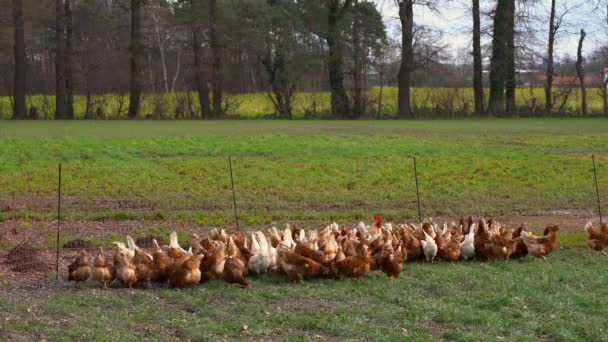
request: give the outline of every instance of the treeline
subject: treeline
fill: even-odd
[[[604,46],[591,53],[593,66],[590,73],[584,51],[585,33],[582,29],[577,57],[562,70],[554,61],[554,47],[565,27],[573,1],[550,0],[550,16],[546,19],[549,35],[545,39],[547,47],[543,65],[539,67],[529,60],[527,33],[522,29],[530,26],[529,11],[536,1],[496,0],[488,9],[478,0],[461,0],[470,7],[471,49],[452,56],[441,31],[415,22],[415,13],[426,8],[439,14],[448,0],[391,0],[398,23],[398,37],[391,38],[377,1],[357,0],[0,0],[3,10],[0,17],[0,95],[10,95],[10,107],[13,119],[33,119],[42,118],[75,119],[74,98],[84,99],[84,118],[99,118],[108,110],[97,100],[101,94],[116,94],[118,113],[109,117],[120,117],[124,109],[125,117],[221,118],[234,113],[237,107],[229,93],[264,93],[272,105],[275,118],[293,118],[296,93],[330,91],[330,114],[336,118],[375,117],[381,115],[384,86],[397,86],[395,117],[414,118],[422,115],[412,99],[412,88],[418,86],[473,87],[472,103],[461,106],[472,115],[485,116],[526,115],[532,105],[522,105],[516,98],[516,87],[524,83],[516,69],[535,67],[543,71],[543,78],[525,81],[530,87],[543,83],[545,97],[534,101],[534,116],[562,114],[571,94],[581,97],[580,114],[588,115],[588,86],[603,100],[603,114],[608,115],[606,89],[608,78],[597,72],[608,65],[608,49]],[[42,109],[26,99],[35,94],[52,95],[53,105]],[[555,76],[571,71],[576,81],[554,87]],[[157,94],[152,110],[141,111],[143,94]],[[169,109],[163,94],[176,94]],[[598,13],[603,13],[604,0],[597,0]],[[372,98],[370,89],[373,85],[380,93]],[[593,78],[601,79],[599,83],[589,82]],[[482,37],[491,37],[485,45]],[[162,115],[169,110],[175,115]]]

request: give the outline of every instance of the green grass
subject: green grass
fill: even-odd
[[[605,318],[608,313],[608,277],[605,271],[606,256],[584,249],[558,250],[546,263],[532,260],[523,262],[406,264],[402,276],[393,283],[378,273],[361,280],[310,280],[300,284],[289,283],[284,276],[252,277],[252,289],[242,290],[220,282],[212,282],[191,290],[128,290],[120,289],[100,290],[93,283],[74,290],[74,285],[60,284],[50,288],[16,292],[0,297],[0,337],[7,339],[26,337],[33,339],[62,340],[81,339],[137,341],[146,340],[372,340],[422,340],[485,341],[574,340],[597,341],[606,339]]]
[[[57,163],[63,164],[62,189],[63,213],[66,217],[96,219],[182,219],[210,225],[231,223],[232,198],[227,156],[232,154],[238,203],[244,223],[255,224],[287,219],[314,220],[366,220],[374,213],[383,213],[389,220],[417,217],[416,193],[411,156],[417,156],[422,206],[425,215],[484,214],[488,215],[529,214],[559,210],[596,210],[591,155],[598,155],[599,180],[603,202],[607,204],[608,119],[565,119],[537,120],[516,120],[375,121],[339,122],[334,121],[170,122],[0,122],[0,200],[14,210],[0,217],[52,218],[56,209]]]
[[[473,88],[411,88],[412,106],[419,117],[466,117],[472,115],[474,105]],[[178,103],[184,103],[184,108],[191,107],[196,114],[200,112],[197,93],[175,93],[143,94],[141,101],[141,111],[142,117],[164,118],[169,119],[175,118]],[[251,93],[247,94],[228,94],[225,98],[227,109],[226,116],[234,118],[269,118],[276,117],[273,105],[265,93]],[[293,118],[323,118],[330,117],[330,94],[326,92],[307,92],[296,94],[293,106]],[[104,118],[125,118],[129,104],[128,94],[103,94],[92,96],[92,112],[96,114],[99,107]],[[387,87],[383,88],[382,107],[378,114],[379,88],[374,87],[367,93],[368,107],[371,117],[395,117],[397,110],[397,87]],[[516,93],[516,100],[522,114],[529,117],[535,111],[541,112],[544,107],[544,88],[517,88]],[[52,119],[54,115],[54,95],[32,95],[27,98],[28,107],[35,106],[38,110],[40,119]],[[589,89],[588,94],[588,108],[591,115],[599,115],[603,114],[603,99],[598,89]],[[580,90],[574,89],[566,102],[564,113],[570,116],[580,116]],[[86,109],[86,96],[80,95],[74,97],[74,110],[77,118],[84,118]],[[0,119],[10,117],[12,113],[11,97],[0,97]],[[555,99],[557,110],[562,98],[556,94]]]

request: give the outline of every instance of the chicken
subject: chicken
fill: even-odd
[[[201,255],[192,256],[188,258],[181,263],[178,268],[171,273],[169,281],[171,287],[180,287],[178,288],[192,287],[198,284],[201,280],[201,273],[200,266],[203,259],[205,255],[199,254]]]
[[[226,244],[222,242],[216,242],[217,244],[212,254],[201,263],[202,281],[206,281],[212,279],[218,279],[222,278],[226,259]]]
[[[474,240],[475,232],[476,228],[474,223],[471,227],[467,227],[468,232],[465,236],[463,241],[460,243],[460,247],[461,255],[464,260],[472,259],[475,255],[475,249]],[[463,221],[465,219],[460,219]]]
[[[153,263],[154,275],[152,280],[161,282],[165,282],[169,277],[173,261],[165,251],[159,246],[158,242],[154,238],[153,243],[153,255],[152,253]]]
[[[584,226],[585,233],[587,237],[587,243],[590,248],[597,251],[601,251],[608,246],[608,224],[602,224],[601,228],[599,233],[594,230],[593,223],[589,222]]]
[[[426,230],[424,232],[425,239],[421,241],[420,241],[423,252],[424,255],[427,262],[432,262],[436,256],[438,251],[438,248],[436,243],[432,236],[428,234]]]
[[[339,275],[343,275],[348,277],[352,277],[359,278],[365,276],[371,269],[371,263],[370,254],[368,246],[364,245],[358,256],[348,257],[341,261],[335,263],[336,268]]]
[[[232,246],[229,246],[228,251],[229,251],[225,261],[225,264],[223,270],[223,280],[229,283],[233,283],[240,284],[244,288],[249,288],[249,283],[246,278],[247,274],[247,266],[243,261],[238,255],[237,248],[233,248]]]
[[[78,258],[68,266],[68,281],[82,282],[86,281],[91,275],[92,271],[90,263],[89,257],[86,252],[82,250]]]
[[[521,236],[529,254],[537,258],[541,258],[544,260],[546,260],[545,256],[549,254],[554,251],[557,247],[557,231],[559,231],[559,226],[548,226],[548,235],[541,237],[536,237],[529,233],[524,231]]]
[[[528,255],[528,251],[521,235],[526,229],[526,225],[525,223],[519,226],[512,235],[513,239],[516,243],[515,249],[511,255],[510,254],[510,259],[518,259],[523,258]]]
[[[130,250],[125,247],[124,244],[116,243],[118,250],[114,256],[114,267],[116,271],[116,278],[126,287],[132,288],[133,284],[137,283],[137,276],[136,267],[133,261],[134,253]]]
[[[398,246],[397,250],[393,252],[392,246],[387,246],[387,248],[383,251],[384,257],[381,262],[381,268],[384,273],[390,278],[398,278],[400,274],[403,270],[403,265],[404,259],[401,246]]]
[[[278,254],[280,264],[283,271],[292,281],[301,281],[306,278],[312,277],[329,276],[334,274],[331,268],[323,266],[323,265],[311,259],[291,251],[285,245],[279,245]]]
[[[254,254],[250,257],[248,266],[250,271],[257,274],[261,274],[267,271],[269,266],[267,262],[268,260],[268,250],[262,250],[258,241],[258,239],[255,233],[251,233],[251,253]]]
[[[182,263],[191,257],[187,251],[180,247],[178,241],[178,237],[176,232],[172,232],[170,236],[170,242],[167,254],[171,258],[172,262],[170,268],[170,272],[179,269]]]
[[[438,234],[435,239],[437,247],[437,254],[441,259],[446,261],[453,262],[459,260],[460,256],[460,245],[458,242],[452,241],[449,236],[443,236]],[[443,232],[449,234],[447,230],[447,224]]]
[[[111,283],[115,278],[115,270],[111,262],[108,262],[105,256],[102,248],[100,247],[97,255],[94,261],[92,272],[92,277],[97,281],[103,284],[105,289],[107,288],[107,284]]]
[[[327,235],[320,241],[319,246],[320,251],[323,253],[323,258],[322,263],[327,263],[335,259],[338,247],[338,244],[336,240],[334,235],[331,233]]]
[[[137,277],[137,282],[143,284],[147,284],[155,278],[155,270],[153,256],[149,254],[145,251],[137,246],[135,242],[131,236],[127,236],[128,245],[130,250],[134,250],[133,264],[135,264]]]

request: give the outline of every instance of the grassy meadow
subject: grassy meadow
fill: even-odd
[[[428,341],[526,341],[535,340],[568,341],[574,340],[599,341],[606,339],[605,318],[608,313],[608,277],[605,271],[606,256],[578,248],[558,251],[545,262],[530,260],[522,262],[406,264],[400,278],[391,282],[382,274],[371,274],[363,280],[312,280],[299,284],[290,283],[281,276],[252,277],[252,288],[244,290],[219,282],[212,282],[191,290],[154,289],[150,290],[100,289],[90,282],[76,289],[73,284],[60,283],[53,287],[34,290],[14,290],[0,296],[0,336],[7,340],[119,340],[123,341],[216,340],[363,341],[388,341],[403,340]]]
[[[599,182],[602,189],[608,188],[608,119],[568,119],[536,120],[517,120],[375,121],[340,122],[331,121],[149,122],[0,122],[0,202],[11,206],[13,212],[0,215],[47,219],[56,215],[57,163],[63,163],[63,216],[78,219],[105,219],[176,218],[208,225],[228,224],[232,219],[232,198],[227,157],[233,156],[236,192],[242,220],[247,224],[267,224],[275,220],[360,220],[381,212],[389,219],[417,218],[416,192],[412,156],[417,158],[422,207],[424,216],[528,214],[566,210],[596,210],[591,157],[594,152],[598,156]],[[602,201],[608,204],[608,197],[603,190]]]
[[[473,88],[432,88],[414,87],[412,91],[412,105],[419,118],[458,117],[466,117],[472,115],[473,106]],[[162,119],[171,119],[176,117],[176,110],[182,103],[183,111],[187,113],[189,108],[195,113],[200,113],[197,93],[175,93],[143,94],[142,100],[141,116]],[[231,118],[275,118],[273,104],[265,93],[251,93],[249,94],[228,94],[225,99],[227,107],[226,117]],[[293,112],[294,118],[330,118],[330,94],[326,92],[303,92],[295,95]],[[91,105],[93,114],[97,113],[97,107],[104,118],[125,118],[129,105],[128,94],[104,94],[92,96]],[[374,86],[367,95],[368,109],[371,117],[391,118],[395,116],[397,111],[397,87],[384,87],[382,94],[382,108],[378,112],[379,88]],[[517,88],[516,100],[522,116],[535,116],[544,109],[544,88]],[[54,95],[32,95],[27,98],[28,107],[35,106],[41,119],[54,118]],[[580,116],[580,90],[573,89],[565,104],[562,115]],[[603,114],[602,96],[598,89],[588,89],[588,106],[590,114],[598,116]],[[0,118],[8,119],[12,114],[12,103],[10,97],[0,97]],[[86,110],[86,96],[80,95],[74,98],[75,114],[77,118],[84,118]],[[555,97],[556,111],[560,106],[563,99],[560,90],[556,89]],[[486,89],[486,96],[490,93]]]
[[[586,220],[595,218],[595,192],[590,155],[597,154],[602,203],[608,203],[608,119],[377,121],[168,121],[22,122],[0,121],[0,208],[10,205],[11,211],[0,214],[0,221],[16,217],[24,222],[20,232],[29,232],[46,222],[55,224],[57,163],[62,163],[63,215],[74,222],[74,228],[93,222],[143,220],[146,225],[161,226],[169,220],[198,225],[232,227],[231,191],[227,155],[233,156],[238,204],[245,229],[278,221],[303,220],[316,227],[331,220],[346,222],[362,219],[369,221],[377,212],[388,220],[417,219],[412,157],[416,155],[424,216],[499,215],[519,221],[536,214],[571,218],[569,228],[579,231]],[[608,314],[608,281],[605,269],[607,256],[587,250],[581,233],[560,235],[561,248],[544,262],[532,260],[503,262],[407,263],[400,278],[391,282],[382,274],[373,273],[360,280],[309,280],[297,285],[276,274],[250,278],[252,287],[246,291],[220,282],[207,283],[192,290],[148,289],[100,289],[93,282],[78,286],[61,281],[35,289],[0,289],[0,340],[160,340],[281,340],[308,341],[349,340],[484,341],[575,340],[596,341],[606,339],[605,318]],[[53,242],[54,235],[40,239]]]

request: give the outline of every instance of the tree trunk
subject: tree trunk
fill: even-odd
[[[583,63],[584,62],[582,54],[583,44],[586,34],[582,28],[580,32],[580,37],[578,45],[577,54],[576,69],[580,84],[581,92],[581,102],[582,104],[581,108],[583,116],[586,116],[588,112],[587,107],[587,101],[585,81],[585,75]]]
[[[143,48],[141,23],[142,1],[144,0],[131,0],[131,31],[130,66],[130,100],[128,116],[130,118],[135,118],[139,115],[140,109],[140,104],[142,88],[142,75],[141,56]]]
[[[362,84],[362,68],[361,57],[362,59],[360,36],[360,20],[359,15],[358,0],[354,0],[354,14],[352,38],[353,48],[353,70],[354,96],[352,117],[356,118],[360,118],[363,113]]]
[[[66,28],[65,64],[65,86],[66,106],[65,119],[74,119],[74,93],[73,70],[72,58],[73,54],[73,20],[71,6],[71,0],[65,0],[65,16]]]
[[[15,67],[14,72],[13,95],[14,108],[13,109],[13,119],[17,119],[19,120],[26,119],[26,103],[25,99],[26,87],[27,58],[25,48],[25,40],[23,14],[23,7],[22,0],[13,0],[13,16],[14,38],[14,49]]]
[[[551,0],[551,8],[549,28],[548,46],[547,61],[546,78],[545,89],[545,108],[547,115],[551,115],[553,107],[552,85],[553,81],[554,73],[554,45],[556,32],[555,25],[556,4],[556,0]]]
[[[481,48],[481,35],[480,12],[480,7],[479,0],[473,0],[473,48],[474,70],[473,81],[475,105],[475,113],[480,117],[484,112],[484,100],[483,77],[482,51]]]
[[[209,23],[210,45],[212,56],[212,76],[213,106],[212,111],[214,117],[220,117],[223,113],[222,103],[223,101],[223,62],[222,64],[223,49],[222,42],[219,35],[217,12],[217,0],[209,0]]]
[[[332,114],[339,118],[347,118],[350,114],[350,106],[348,96],[345,90],[344,84],[343,65],[343,45],[342,36],[340,30],[340,22],[343,17],[345,12],[352,2],[348,0],[340,7],[340,1],[336,0],[330,0],[328,10],[328,26],[327,41],[329,53],[329,79],[331,91],[331,106]]]
[[[199,102],[201,110],[201,118],[212,116],[211,106],[209,96],[209,90],[203,69],[202,63],[201,38],[201,28],[198,24],[194,24],[192,28],[192,43],[194,58],[195,86],[199,96]]]
[[[402,29],[402,50],[401,63],[398,78],[398,104],[399,116],[402,118],[414,118],[411,106],[410,94],[411,80],[411,73],[413,69],[413,0],[404,0],[399,3],[399,13]]]
[[[506,14],[508,10],[510,0],[498,0],[495,13],[494,21],[490,75],[490,87],[489,110],[492,114],[499,116],[503,114],[505,110],[505,101],[506,63]]]
[[[507,11],[505,18],[506,24],[506,28],[505,35],[506,39],[505,46],[506,46],[505,57],[506,73],[505,77],[506,99],[506,112],[513,115],[516,111],[516,80],[515,57],[514,27],[515,13],[515,0],[509,0]]]
[[[56,41],[55,70],[56,77],[55,81],[56,85],[55,91],[56,95],[55,116],[56,119],[67,119],[67,108],[66,79],[65,71],[66,72],[65,64],[66,60],[65,45],[65,29],[66,25],[65,20],[65,9],[63,0],[55,0],[56,10],[56,27],[55,25]]]

